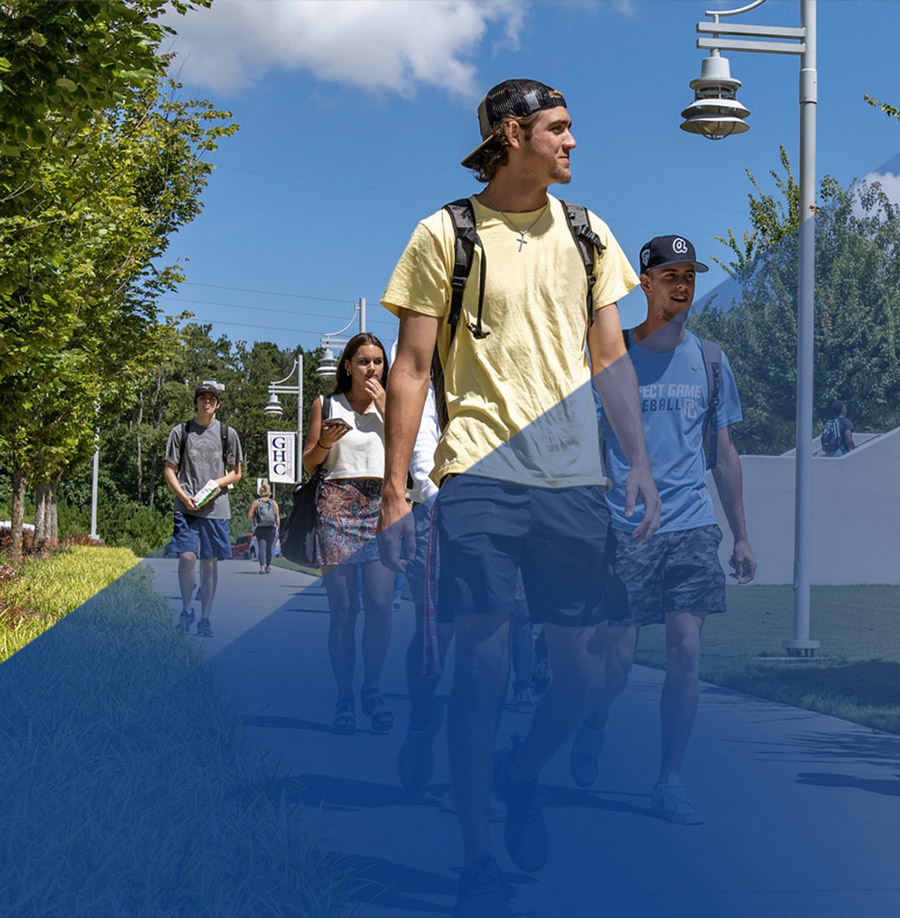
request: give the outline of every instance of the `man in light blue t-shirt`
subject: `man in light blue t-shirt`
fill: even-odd
[[[747,538],[743,508],[741,464],[728,428],[742,419],[736,384],[726,356],[717,346],[704,346],[684,325],[694,296],[695,274],[709,269],[696,261],[694,246],[681,236],[652,238],[641,250],[641,286],[648,300],[647,320],[624,334],[639,383],[644,432],[654,477],[662,503],[660,529],[651,539],[637,545],[631,535],[642,519],[639,507],[629,519],[625,515],[625,483],[630,466],[599,402],[598,409],[608,475],[613,483],[607,497],[617,538],[615,570],[627,589],[628,609],[621,617],[612,616],[607,627],[607,685],[600,703],[574,738],[569,767],[578,786],[588,787],[596,780],[609,706],[624,689],[633,660],[641,624],[665,623],[667,668],[661,702],[662,743],[660,775],[651,793],[650,812],[677,824],[696,824],[704,821],[678,776],[697,708],[699,690],[698,663],[701,629],[708,613],[725,612],[725,577],[717,556],[722,534],[717,524],[706,479],[704,440],[715,443],[714,481],[735,542],[730,562],[737,583],[747,583],[755,576],[756,562]],[[710,411],[710,379],[716,379],[717,407]]]

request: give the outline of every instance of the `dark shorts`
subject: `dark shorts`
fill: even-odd
[[[716,524],[683,531],[658,533],[642,545],[636,545],[628,534],[618,533],[614,569],[628,592],[628,610],[614,610],[608,619],[614,626],[639,625],[664,622],[666,614],[674,612],[724,612],[726,608],[725,576],[718,558],[718,547],[723,534]]]
[[[437,518],[440,562],[438,601],[439,620],[449,622],[459,615],[515,611],[516,577],[520,568],[532,622],[584,627],[604,620],[608,614],[607,597],[615,588],[610,569],[615,546],[608,511],[600,487],[582,487],[555,489],[528,487],[463,474],[444,484],[438,496]]]
[[[177,553],[192,552],[202,560],[211,559],[225,560],[231,558],[231,548],[229,526],[229,519],[212,519],[175,511],[174,516],[174,527],[171,548]]]

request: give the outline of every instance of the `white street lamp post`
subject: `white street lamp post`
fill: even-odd
[[[801,28],[789,28],[720,23],[720,17],[735,16],[760,6],[765,0],[756,1],[735,10],[706,11],[713,23],[697,23],[697,32],[713,36],[697,39],[697,48],[710,49],[710,58],[704,61],[701,78],[690,83],[695,92],[695,102],[684,111],[683,130],[716,139],[748,130],[743,120],[750,113],[734,99],[741,82],[731,78],[727,59],[720,57],[721,50],[790,54],[800,55],[800,221],[799,234],[797,380],[795,481],[795,543],[793,585],[793,639],[782,643],[790,656],[813,655],[820,642],[810,640],[811,492],[812,449],[814,290],[815,267],[815,151],[817,87],[816,34],[816,0],[801,0]],[[753,40],[735,40],[721,36],[746,36]]]
[[[366,299],[361,297],[356,305],[350,322],[341,329],[333,333],[327,333],[319,340],[325,351],[316,370],[318,377],[335,379],[337,368],[337,361],[330,345],[345,345],[349,339],[339,337],[352,326],[358,315],[359,319],[359,333],[366,332]]]
[[[99,468],[99,447],[95,446],[92,462],[91,504],[90,525],[90,537],[94,539],[98,538],[97,524],[98,510],[98,490]],[[95,444],[98,439],[98,435],[95,435]]]
[[[278,394],[297,395],[297,441],[295,455],[295,482],[299,483],[302,478],[302,435],[303,413],[303,351],[298,348],[298,354],[291,370],[285,378],[276,382],[270,383],[268,387],[269,399],[263,410],[266,415],[275,419],[280,418],[283,414],[282,407],[278,398]],[[298,380],[296,385],[287,384],[296,371]]]

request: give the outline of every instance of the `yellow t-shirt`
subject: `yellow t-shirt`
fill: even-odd
[[[594,403],[589,384],[590,370],[585,349],[588,324],[586,310],[587,281],[584,266],[559,200],[551,196],[545,212],[517,213],[508,218],[520,229],[528,228],[525,245],[519,246],[519,232],[498,212],[483,206],[473,197],[477,231],[487,259],[482,325],[488,336],[478,340],[466,326],[476,320],[482,250],[476,246],[452,349],[447,321],[440,323],[438,346],[444,373],[449,419],[435,453],[434,481],[462,472],[532,486],[554,488],[608,484],[602,469]],[[455,234],[449,214],[442,210],[418,224],[388,284],[381,303],[396,316],[404,309],[444,318],[450,307]],[[608,226],[590,213],[591,226],[606,248],[595,270],[594,305],[597,309],[615,303],[639,282]]]

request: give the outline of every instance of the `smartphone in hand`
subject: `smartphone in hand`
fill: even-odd
[[[322,421],[322,426],[330,428],[344,429],[348,430],[351,429],[351,425],[342,418],[327,418]]]

